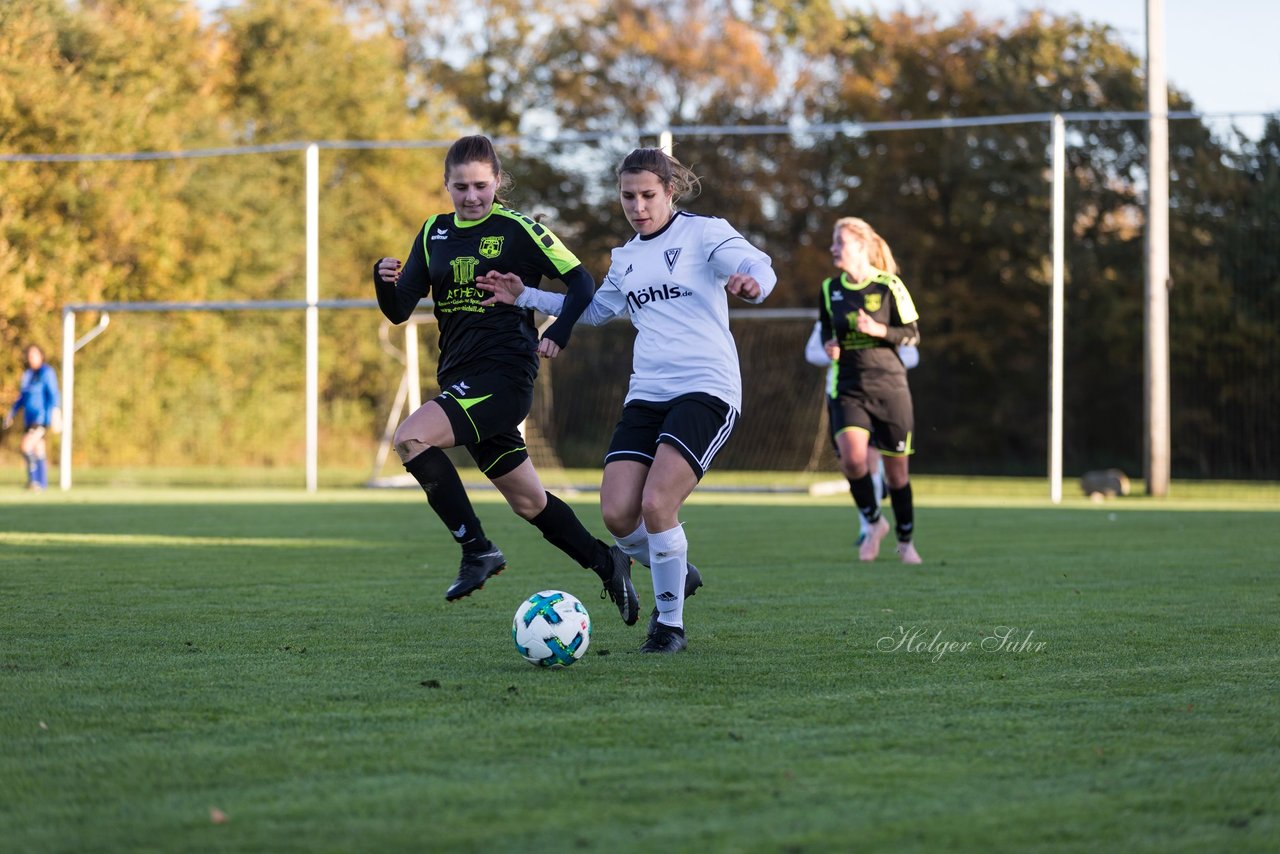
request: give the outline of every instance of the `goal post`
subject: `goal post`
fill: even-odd
[[[307,336],[305,367],[307,378],[318,377],[318,311],[323,310],[369,310],[378,308],[376,300],[335,299],[327,300],[223,301],[199,302],[114,302],[69,304],[63,308],[62,377],[63,427],[60,452],[60,489],[70,490],[73,483],[72,455],[74,444],[76,375],[75,356],[78,351],[105,331],[112,313],[225,312],[299,311],[306,312]],[[318,444],[313,440],[318,434],[318,383],[308,379],[306,386],[305,416],[307,440],[305,465],[307,491],[316,492],[318,480]],[[421,398],[417,388],[418,364],[415,329],[419,323],[435,323],[430,302],[423,302],[407,322],[409,331],[406,355],[412,370],[407,372],[410,399]],[[100,322],[82,338],[76,339],[76,315],[89,312],[101,313]]]

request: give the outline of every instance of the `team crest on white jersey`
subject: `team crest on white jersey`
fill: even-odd
[[[669,271],[673,272],[677,260],[681,252],[681,247],[674,248],[665,250],[664,255],[665,261]]]
[[[496,258],[501,254],[504,237],[500,236],[486,236],[481,238],[479,249],[479,253],[482,257],[490,259]]]

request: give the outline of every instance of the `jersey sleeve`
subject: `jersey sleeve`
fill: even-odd
[[[428,219],[414,241],[408,257],[396,282],[388,283],[381,280],[377,273],[377,266],[375,261],[373,277],[379,307],[385,317],[393,323],[401,323],[408,319],[420,301],[430,293],[431,286],[427,252],[425,248],[426,236],[435,217]]]
[[[566,286],[566,292],[561,311],[554,322],[543,334],[543,338],[548,338],[562,348],[566,347],[573,327],[585,309],[589,306],[594,290],[594,281],[583,265],[579,265],[563,275],[562,279]]]
[[[832,362],[826,351],[824,345],[825,340],[821,334],[821,320],[817,320],[814,325],[805,347],[805,357],[807,362],[817,367],[827,367]]]
[[[889,288],[893,295],[894,301],[893,309],[902,326],[916,322],[919,318],[918,312],[906,287],[895,275],[888,282]]]
[[[528,237],[535,250],[530,256],[539,273],[546,278],[559,279],[575,268],[581,266],[581,262],[549,228],[530,217],[517,211],[507,209],[503,211],[519,224]]]
[[[919,316],[907,288],[896,276],[891,276],[887,283],[893,298],[889,323],[886,330],[885,340],[896,347],[906,345],[916,346],[919,341],[917,321]]]
[[[822,344],[835,338],[830,305],[829,288],[830,280],[824,280],[820,290],[818,303],[819,315],[820,336]]]
[[[60,392],[58,386],[58,382],[56,373],[52,367],[47,364],[43,366],[42,376],[46,401],[46,408],[48,412],[60,408]]]
[[[625,312],[626,308],[625,296],[620,291],[613,276],[613,267],[577,320],[593,327],[598,326]],[[564,308],[566,295],[527,287],[514,302],[517,307],[533,309],[546,314],[559,317]]]
[[[761,291],[758,297],[749,301],[759,304],[770,294],[777,280],[770,256],[754,246],[726,221],[720,218],[708,217],[703,230],[703,244],[707,260],[719,276],[726,278],[736,273],[751,275],[759,283]]]

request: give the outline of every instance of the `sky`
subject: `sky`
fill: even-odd
[[[1200,113],[1279,112],[1280,104],[1280,1],[1266,0],[1164,0],[1166,72],[1170,86],[1188,94]],[[1146,0],[1055,0],[1051,2],[1030,2],[1026,0],[854,0],[853,6],[885,12],[900,8],[913,12],[935,12],[943,21],[953,19],[964,9],[972,9],[980,20],[1015,19],[1028,9],[1043,8],[1056,15],[1076,14],[1087,21],[1109,24],[1141,59],[1146,59]]]

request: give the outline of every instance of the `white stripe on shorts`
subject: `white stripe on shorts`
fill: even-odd
[[[703,456],[699,457],[694,454],[690,448],[677,437],[670,433],[664,432],[659,435],[659,441],[665,438],[682,447],[697,463],[704,473],[709,469],[711,461],[730,436],[738,418],[738,411],[728,406],[728,413],[725,420],[709,444]]]

